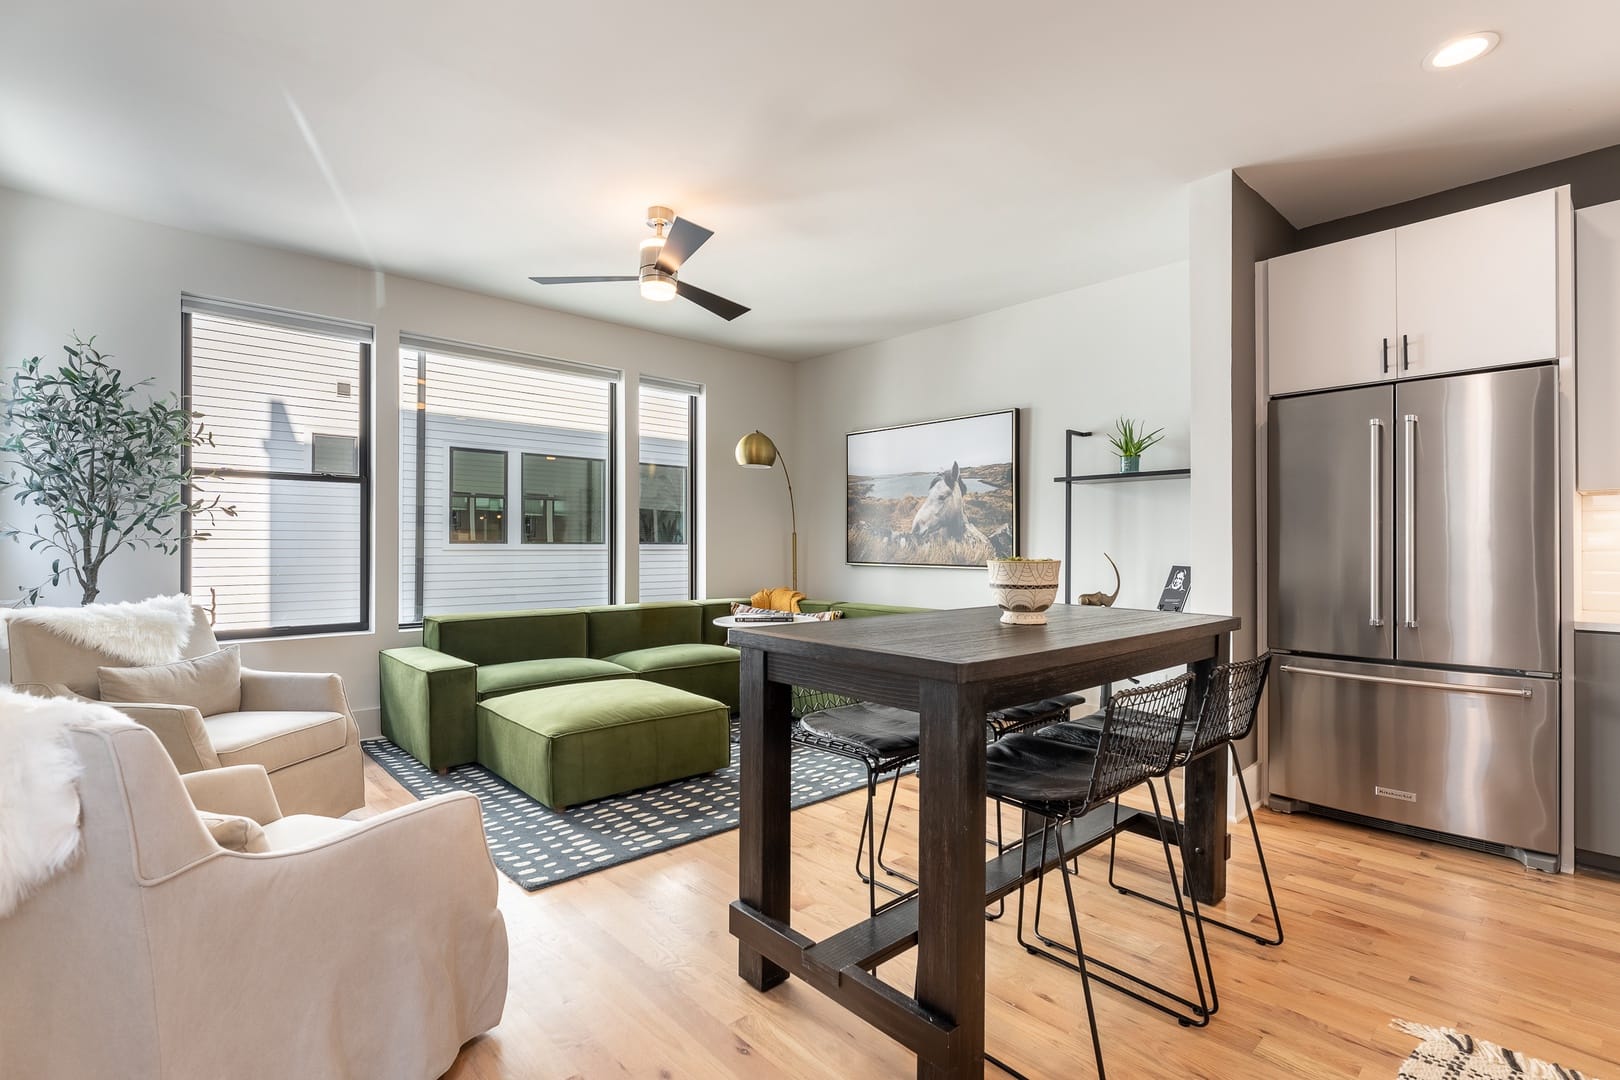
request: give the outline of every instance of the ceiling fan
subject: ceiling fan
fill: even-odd
[[[654,230],[655,236],[641,241],[639,273],[635,275],[605,276],[536,276],[529,279],[541,285],[639,281],[641,295],[648,300],[667,301],[680,296],[729,321],[749,312],[749,308],[678,279],[678,273],[685,261],[713,235],[712,231],[676,215],[667,206],[650,206],[647,212],[647,225]]]

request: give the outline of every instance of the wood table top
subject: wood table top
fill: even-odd
[[[879,616],[800,624],[738,627],[729,631],[732,644],[824,663],[870,668],[927,679],[957,682],[977,682],[1026,674],[1054,667],[1104,660],[1140,651],[1230,632],[1241,626],[1237,617],[1163,612],[1152,610],[1057,605],[1048,610],[1044,627],[1001,624],[999,608],[992,606]]]

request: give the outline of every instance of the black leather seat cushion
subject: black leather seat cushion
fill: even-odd
[[[1013,733],[987,747],[986,790],[990,796],[1028,805],[1061,809],[1082,803],[1089,793],[1096,760],[1094,751],[1071,742],[1024,733]]]
[[[882,705],[863,702],[808,714],[798,722],[806,735],[833,743],[843,744],[843,751],[883,760],[916,756],[920,746],[920,721],[917,713]]]
[[[992,727],[999,731],[1017,731],[1024,730],[1048,720],[1055,721],[1067,718],[1070,709],[1085,702],[1084,695],[1072,693],[993,711],[987,718]]]
[[[1102,710],[1076,720],[1065,721],[1042,728],[1037,732],[1040,736],[1062,740],[1094,751],[1099,745],[1105,714]],[[1179,735],[1176,754],[1178,761],[1191,750],[1195,734],[1194,725],[1189,722],[1183,725]],[[1115,730],[1123,734],[1128,734],[1137,716],[1132,709],[1119,710],[1115,723]],[[1164,723],[1162,719],[1151,714],[1141,714],[1137,722],[1156,725]]]

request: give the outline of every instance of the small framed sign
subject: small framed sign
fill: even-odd
[[[1191,566],[1174,565],[1171,569],[1158,604],[1158,611],[1179,612],[1184,610],[1190,587]]]

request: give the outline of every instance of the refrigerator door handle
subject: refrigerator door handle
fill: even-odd
[[[1314,669],[1285,664],[1280,666],[1279,670],[1287,673],[1366,683],[1384,684],[1452,692],[1514,697],[1526,699],[1533,697],[1533,690],[1522,688],[1490,687],[1394,678]]]
[[[1380,543],[1382,536],[1380,486],[1380,465],[1383,422],[1380,418],[1369,418],[1369,427],[1369,626],[1378,627],[1384,625],[1380,605],[1381,577]]]
[[[1403,562],[1404,626],[1415,629],[1418,625],[1415,606],[1414,558],[1415,540],[1415,467],[1414,463],[1415,439],[1418,417],[1414,414],[1407,414],[1403,417],[1404,429],[1404,485]]]

